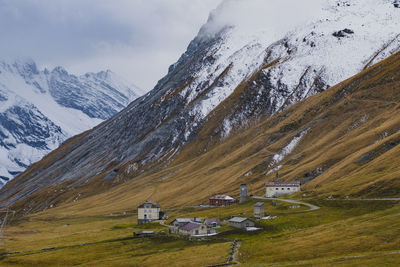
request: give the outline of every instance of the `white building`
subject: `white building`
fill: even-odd
[[[202,236],[215,235],[216,233],[216,229],[208,226],[203,223],[191,222],[190,222],[179,228],[178,234],[182,235],[191,236]]]
[[[163,219],[162,218],[164,214],[161,210],[161,208],[159,204],[151,201],[146,201],[146,202],[138,206],[138,224],[144,224],[161,219]]]
[[[200,223],[201,225],[202,221],[198,218],[178,218],[171,222],[170,227],[170,233],[177,234],[179,234],[179,229],[186,224],[190,222]]]
[[[245,229],[248,227],[254,227],[255,225],[254,221],[251,220],[251,219],[240,217],[232,217],[228,222],[230,226],[237,228]]]
[[[301,191],[300,186],[300,182],[296,181],[292,181],[290,182],[268,182],[266,185],[266,197],[277,197]]]
[[[205,236],[214,235],[216,234],[216,230],[214,224],[215,222],[215,226],[218,222],[219,224],[219,219],[212,219],[207,221],[207,219],[203,224],[200,218],[178,218],[171,222],[170,229],[170,233],[174,234],[190,236]],[[206,222],[212,222],[208,224]]]

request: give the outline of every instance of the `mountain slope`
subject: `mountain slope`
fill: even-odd
[[[52,216],[96,216],[135,210],[136,205],[145,199],[151,198],[169,208],[207,203],[209,197],[217,193],[226,193],[233,196],[238,196],[240,183],[247,183],[249,192],[258,195],[263,195],[265,182],[274,179],[275,174],[269,171],[280,165],[280,176],[282,180],[300,180],[303,184],[302,189],[307,197],[331,196],[335,198],[352,197],[399,197],[400,187],[399,179],[400,169],[397,160],[400,156],[400,55],[399,53],[328,90],[298,103],[286,110],[228,139],[199,156],[194,158],[185,157],[195,148],[195,144],[185,147],[183,152],[167,167],[151,173],[147,172],[135,177],[118,175],[114,178],[127,181],[110,189],[104,179],[91,179],[87,184],[78,186],[67,181],[61,184],[36,192],[14,204],[13,208],[24,214],[53,207]],[[31,168],[25,175],[33,173],[47,164],[47,160],[63,153],[59,149]],[[75,138],[68,143],[68,149],[76,147],[84,136]],[[19,178],[10,183],[18,187],[25,184]]]
[[[116,113],[141,94],[140,89],[130,87],[120,78],[110,71],[97,73],[89,73],[79,77],[67,73],[63,68],[59,67],[50,72],[46,70],[40,72],[33,61],[18,61],[12,64],[0,62],[0,134],[1,138],[0,145],[0,185],[24,170],[34,162],[38,161],[46,154],[57,147],[68,138],[93,127]]]
[[[294,145],[311,135],[307,126],[297,133],[287,132],[305,124],[295,120],[277,132],[270,133],[268,139],[248,148],[237,158],[231,158],[230,151],[241,146],[241,141],[223,149],[218,145],[244,127],[250,127],[260,121],[268,121],[270,128],[277,127],[277,118],[271,116],[286,109],[298,101],[320,92],[393,53],[399,49],[398,26],[400,22],[399,9],[395,8],[391,1],[354,1],[331,1],[317,16],[298,25],[289,25],[286,31],[275,32],[267,25],[260,31],[251,32],[243,31],[239,26],[225,25],[221,28],[215,27],[215,22],[231,1],[226,2],[212,16],[176,64],[172,65],[167,76],[160,80],[152,91],[135,101],[111,119],[92,130],[75,138],[31,168],[0,193],[4,204],[11,204],[29,196],[38,201],[31,201],[30,211],[48,208],[49,202],[60,203],[64,201],[71,201],[81,194],[85,196],[107,191],[110,187],[134,178],[144,187],[148,182],[151,189],[159,179],[171,179],[171,184],[163,184],[165,192],[181,194],[184,187],[186,193],[195,194],[194,201],[204,197],[204,193],[211,193],[211,189],[196,190],[195,186],[189,190],[183,184],[198,185],[197,181],[209,182],[214,190],[228,190],[240,180],[264,182],[260,172],[282,169],[281,162],[291,151]],[[241,165],[234,167],[234,162],[249,157],[248,162],[258,163],[244,173]],[[263,159],[253,160],[252,152],[262,150],[268,144],[272,146],[264,153]],[[49,185],[63,189],[62,193],[52,193],[42,189]],[[171,164],[177,169],[171,169],[171,174],[166,170],[152,176],[155,172]],[[223,160],[220,165],[216,163],[220,156]],[[36,183],[36,187],[28,186],[32,181]],[[311,173],[320,171],[314,169],[307,169]],[[135,191],[137,197],[145,195]],[[186,166],[183,172],[179,164]],[[168,202],[165,195],[159,197]],[[148,176],[143,180],[138,178]]]

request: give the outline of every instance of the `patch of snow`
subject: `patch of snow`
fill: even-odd
[[[260,219],[264,220],[270,220],[278,218],[276,217],[278,216],[274,216],[268,215],[270,216],[266,216]]]
[[[276,165],[280,163],[284,158],[292,152],[301,140],[307,133],[309,129],[306,129],[296,136],[290,141],[288,145],[287,145],[282,149],[280,153],[274,155],[272,161],[269,165],[269,169]],[[280,168],[281,170],[282,165],[277,165],[279,166],[275,167],[267,172],[267,174],[278,171]]]
[[[246,227],[246,231],[257,231],[262,229],[263,228],[251,227]]]
[[[350,131],[357,128],[361,125],[365,123],[368,119],[369,118],[367,114],[366,114],[362,116],[359,120],[354,123],[349,127],[349,131]]]
[[[191,235],[194,237],[204,237],[211,236],[215,236],[219,233],[210,233],[212,234],[208,234],[196,235]]]
[[[275,167],[274,168],[269,170],[266,174],[267,175],[272,174],[270,173],[274,173],[280,170],[283,166],[281,165],[279,165]]]
[[[303,137],[308,131],[308,129],[302,132],[297,136],[294,137],[289,143],[286,147],[284,147],[280,153],[273,156],[273,164],[276,164],[282,161],[287,155],[291,153]]]
[[[230,121],[227,117],[223,122],[223,134],[222,138],[226,138],[230,133],[232,129],[232,126]]]
[[[40,160],[42,157],[48,153],[48,150],[40,150],[32,147],[26,144],[17,144],[15,148],[9,150],[8,158],[12,161],[16,160],[22,163],[27,166],[29,166],[33,163]]]
[[[246,177],[247,177],[251,175],[252,175],[252,171],[249,171],[243,175]]]

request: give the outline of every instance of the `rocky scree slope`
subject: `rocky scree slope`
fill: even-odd
[[[95,73],[88,73],[79,77],[70,74],[60,66],[51,71],[40,71],[32,60],[23,61],[19,60],[11,64],[0,61],[0,187],[6,182],[25,170],[29,166],[57,147],[68,138],[91,128],[112,116],[143,93],[139,88],[132,86],[110,71]]]
[[[329,87],[355,74],[399,50],[400,42],[398,27],[400,23],[400,12],[390,0],[371,1],[327,1],[319,15],[281,32],[275,32],[272,25],[262,25],[252,32],[241,30],[240,25],[227,25],[216,27],[215,22],[225,7],[224,3],[214,12],[178,61],[170,67],[168,74],[158,82],[154,89],[132,103],[125,109],[109,120],[65,145],[31,168],[0,193],[4,205],[13,203],[36,192],[50,184],[54,186],[68,183],[68,191],[87,186],[87,192],[105,190],[104,184],[114,184],[141,175],[156,165],[165,167],[185,147],[196,144],[188,157],[200,155],[229,136],[232,130],[246,127],[285,109],[302,99],[323,91]],[[102,186],[89,189],[92,182]],[[36,186],[28,186],[34,181]]]

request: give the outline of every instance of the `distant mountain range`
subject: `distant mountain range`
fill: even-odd
[[[159,81],[153,90],[134,101],[119,113],[97,127],[76,137],[47,156],[1,190],[0,199],[4,205],[23,205],[27,199],[32,200],[24,212],[31,212],[48,208],[50,202],[60,204],[74,199],[84,191],[85,197],[107,191],[124,182],[133,183],[141,178],[143,188],[158,183],[162,188],[156,192],[176,192],[175,196],[227,188],[236,182],[264,181],[265,175],[285,168],[283,163],[312,131],[312,126],[325,117],[302,121],[293,109],[287,110],[300,101],[320,93],[381,61],[400,50],[400,10],[392,0],[329,0],[319,14],[312,19],[293,25],[285,30],[270,24],[244,30],[238,25],[231,24],[221,25],[219,16],[236,1],[226,1],[214,11],[179,60],[169,68],[168,74]],[[247,144],[238,142],[229,147],[222,146],[232,138],[241,138],[240,133],[249,128],[255,132],[259,122],[268,122],[272,130],[279,126],[280,130],[268,133],[262,141],[238,152],[236,160],[224,165],[215,165],[217,161],[229,160],[234,150]],[[313,179],[333,166],[334,162],[321,166],[312,166],[304,170]],[[194,179],[207,180],[214,186],[201,189]],[[274,10],[282,15],[281,21],[276,21],[276,25],[286,22],[285,10]],[[55,101],[68,102],[69,96],[56,94]],[[82,108],[90,114],[99,114],[93,106]],[[49,185],[61,189],[54,194],[46,190]],[[233,164],[243,164],[242,169],[233,171]],[[137,185],[125,189],[138,194]],[[229,176],[214,176],[225,169]],[[224,150],[214,151],[215,158],[209,152],[218,147]],[[339,102],[336,96],[332,96],[332,105]],[[261,150],[265,159],[255,158]],[[303,156],[299,154],[292,162],[300,161]],[[305,8],[313,2],[304,1]],[[197,184],[188,189],[185,184]],[[324,108],[329,108],[329,103],[324,103]],[[44,194],[48,201],[41,201]],[[243,137],[243,142],[252,141]],[[114,198],[121,196],[114,192]],[[313,110],[301,110],[306,113]]]
[[[126,82],[111,71],[104,71],[97,73],[88,73],[78,77],[71,74],[61,67],[57,67],[51,71],[38,69],[35,63],[31,60],[13,62],[12,63],[0,62],[0,187],[15,176],[23,171],[29,166],[57,147],[68,138],[94,127],[115,114],[143,93],[141,89]]]

